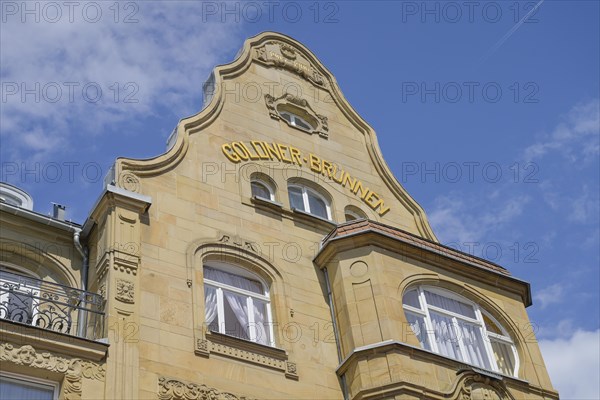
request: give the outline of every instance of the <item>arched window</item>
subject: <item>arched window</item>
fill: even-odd
[[[490,315],[476,304],[460,296],[442,289],[424,286],[409,289],[403,296],[403,306],[407,320],[420,343],[422,348],[439,354],[451,358],[483,368],[516,377],[518,366],[518,358],[514,343],[504,328]]]
[[[346,222],[352,221],[360,219],[367,219],[367,217],[365,213],[357,207],[353,206],[346,206],[344,212]]]
[[[274,346],[273,328],[268,287],[264,281],[254,274],[244,269],[228,264],[215,262],[211,262],[204,265],[205,321],[210,331],[217,332],[265,345]]]
[[[288,187],[289,200],[291,208],[305,212],[319,217],[324,219],[331,220],[331,210],[329,201],[322,195],[316,191],[303,185],[291,184]]]
[[[273,201],[275,200],[274,194],[274,190],[272,188],[270,184],[261,179],[255,178],[251,180],[251,186],[252,196]]]

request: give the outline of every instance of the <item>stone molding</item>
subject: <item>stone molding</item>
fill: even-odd
[[[18,347],[6,342],[0,344],[0,360],[3,362],[9,362],[14,364],[56,372],[64,375],[64,380],[62,386],[62,390],[63,398],[67,400],[76,400],[81,399],[82,391],[82,378],[104,381],[105,377],[105,370],[104,366],[89,361],[76,358],[68,358],[56,355],[49,352],[39,352],[30,345],[26,345]]]
[[[158,399],[163,400],[253,400],[245,396],[239,396],[213,388],[207,386],[203,384],[189,383],[183,382],[175,379],[171,379],[164,377],[159,377],[159,388]]]
[[[296,363],[289,361],[287,353],[283,350],[262,345],[217,333],[210,332],[207,339],[196,339],[195,354],[208,358],[212,352],[213,353],[262,366],[283,372],[287,378],[297,380],[298,376]]]

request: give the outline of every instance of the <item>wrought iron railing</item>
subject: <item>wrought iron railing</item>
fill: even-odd
[[[103,330],[104,312],[103,314],[104,299],[100,295],[80,290],[75,288],[11,273],[0,271],[0,319],[8,320],[37,327],[48,330],[82,337],[93,340],[101,337]]]

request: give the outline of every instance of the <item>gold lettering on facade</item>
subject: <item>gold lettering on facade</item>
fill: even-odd
[[[272,161],[277,161],[302,167],[305,162],[308,168],[313,172],[324,176],[343,187],[347,187],[353,194],[358,196],[363,202],[381,216],[385,215],[390,209],[385,203],[381,196],[371,190],[361,181],[351,175],[336,164],[321,158],[314,154],[310,153],[304,158],[300,150],[292,146],[275,142],[269,143],[269,142],[253,140],[248,144],[241,142],[234,142],[223,144],[221,147],[223,153],[227,159],[233,163],[238,163],[242,161],[267,160]]]

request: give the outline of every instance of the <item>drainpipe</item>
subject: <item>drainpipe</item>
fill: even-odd
[[[82,290],[84,291],[81,295],[79,306],[81,307],[78,313],[78,322],[77,333],[79,337],[85,337],[85,331],[87,324],[87,313],[85,309],[86,303],[87,282],[88,278],[89,262],[88,256],[89,252],[87,246],[83,246],[80,241],[81,232],[81,228],[74,228],[73,237],[74,246],[82,257],[81,286]]]
[[[330,310],[332,322],[332,326],[336,343],[336,347],[338,356],[338,360],[341,365],[343,358],[341,347],[341,340],[339,336],[339,333],[336,320],[336,314],[330,283],[327,269],[326,267],[323,269],[324,273],[326,286],[328,299]],[[344,400],[349,400],[347,385],[345,375],[344,373],[340,378]]]

